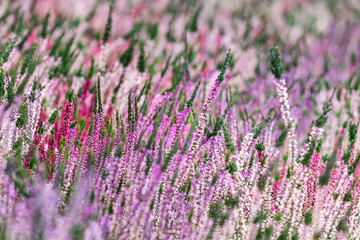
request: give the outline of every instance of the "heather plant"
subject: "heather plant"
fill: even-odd
[[[64,0],[35,1],[3,0],[0,6],[0,239],[278,239],[360,239],[360,198],[358,134],[360,107],[360,44],[359,5],[358,1],[220,1],[116,1],[76,1]]]

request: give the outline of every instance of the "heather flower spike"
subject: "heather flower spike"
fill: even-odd
[[[274,239],[360,239],[360,166],[359,136],[358,132],[360,81],[360,29],[354,9],[360,8],[356,1],[347,0],[326,4],[321,1],[299,1],[295,5],[283,0],[263,1],[247,1],[239,5],[232,1],[223,1],[217,5],[195,1],[122,1],[118,0],[100,1],[38,1],[2,0],[0,7],[0,239],[81,239],[88,240],[127,239],[217,239]]]

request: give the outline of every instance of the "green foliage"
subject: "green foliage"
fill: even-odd
[[[89,71],[87,77],[87,78],[91,78],[94,74],[95,72],[94,62],[94,58],[92,56],[91,61],[91,65],[89,69]]]
[[[160,184],[159,191],[160,194],[164,193],[163,192],[163,184]]]
[[[180,147],[180,142],[178,139],[168,154],[165,154],[164,159],[164,164],[161,169],[162,172],[164,172],[169,164],[170,164],[170,161],[175,154],[176,154]]]
[[[130,44],[130,46],[128,48],[119,58],[120,63],[125,67],[127,67],[130,63],[132,61],[134,49],[135,42],[133,40]]]
[[[253,134],[253,138],[256,139],[258,138],[262,131],[266,126],[270,120],[270,118],[268,117],[266,118],[264,118],[259,124],[254,127],[251,131]]]
[[[278,222],[280,222],[282,219],[282,215],[280,211],[278,214],[274,216],[274,220]]]
[[[186,25],[186,29],[190,30],[192,32],[197,32],[198,30],[198,23],[197,25],[198,18],[202,9],[201,7],[198,7],[194,14],[190,19],[188,23]]]
[[[230,171],[228,172],[232,174],[236,172],[237,171],[237,167],[235,162],[232,162],[228,164],[225,168],[225,170],[226,170]]]
[[[3,62],[4,63],[8,61],[10,54],[15,46],[16,43],[22,31],[23,27],[23,18],[22,15],[18,21],[18,26],[16,32],[16,36],[12,39],[13,38],[9,38],[5,45],[2,45],[0,48],[0,64],[1,66]]]
[[[332,102],[336,91],[336,88],[335,88],[330,98],[326,103],[325,101],[323,108],[323,112],[315,122],[315,126],[320,128],[324,127],[324,126],[327,121],[328,117],[327,115],[328,113],[331,109]]]
[[[320,153],[323,142],[323,139],[322,139],[318,141],[316,148],[316,152],[319,153]]]
[[[112,22],[113,21],[112,18],[113,5],[111,2],[109,5],[109,12],[107,20],[107,22],[103,38],[103,43],[106,43],[110,37],[111,36]]]
[[[191,208],[188,218],[188,221],[191,222],[194,212],[193,208]]]
[[[262,157],[260,159],[261,166],[264,166],[265,164],[266,158],[269,156],[267,154]]]
[[[267,177],[268,176],[264,175],[260,177],[258,182],[257,184],[258,188],[260,191],[264,191],[266,186]]]
[[[311,225],[312,223],[312,211],[310,210],[306,212],[304,220],[306,225]]]
[[[65,95],[65,97],[69,102],[73,102],[74,100],[74,93],[73,89],[71,89],[67,91]]]
[[[120,119],[119,112],[120,111],[116,110],[116,127],[119,128],[120,126]]]
[[[270,49],[270,60],[271,70],[276,79],[280,79],[284,69],[283,65],[283,61],[280,55],[280,54],[279,50],[277,46],[272,46]]]
[[[226,71],[227,68],[231,57],[231,49],[229,49],[224,62],[220,73],[218,77],[219,82],[223,82],[224,80],[224,78]]]
[[[326,174],[321,175],[319,178],[319,182],[320,186],[322,186],[327,185],[330,177],[330,175],[326,173]]]
[[[187,72],[189,74],[188,66],[189,64],[188,58],[186,57],[187,47],[185,47],[185,50],[180,53],[175,59],[173,62],[174,67],[173,70],[174,74],[173,72],[174,77],[173,78],[173,82],[170,88],[166,89],[163,94],[174,91],[179,84],[184,78],[184,77]],[[176,66],[175,64],[180,57],[182,56],[185,55],[185,57],[184,61],[181,66]]]
[[[180,188],[180,192],[184,192],[189,193],[191,189],[192,184],[192,180],[191,179],[187,179],[187,180]]]
[[[217,219],[221,216],[223,205],[223,203],[219,201],[220,202],[215,202],[210,205],[209,212],[209,217],[216,219]]]
[[[155,24],[148,24],[147,28],[147,32],[150,38],[151,39],[155,39],[158,33],[158,28],[159,24],[157,23],[153,23]]]
[[[291,240],[298,240],[299,239],[299,235],[297,231],[292,235]]]
[[[20,128],[27,124],[28,120],[28,105],[26,97],[23,102],[20,104],[19,115],[20,115],[16,122],[16,126],[19,128]]]
[[[256,142],[255,149],[259,152],[264,152],[265,148],[264,143],[262,142],[258,142],[257,144]]]
[[[254,224],[256,224],[265,220],[268,219],[269,215],[268,210],[264,210],[266,211],[259,211],[257,215],[255,216],[254,220]]]
[[[145,24],[141,21],[136,23],[135,22],[133,29],[129,31],[129,32],[124,35],[124,39],[129,39],[135,37],[142,29],[144,25]]]
[[[50,51],[50,55],[49,53],[50,56],[55,56],[56,54],[57,52],[58,54],[58,50],[61,45],[61,41],[63,37],[65,34],[65,32],[63,32],[60,36],[56,38],[54,42]]]
[[[0,71],[0,99],[2,99],[5,95],[5,73],[3,68],[1,68]]]
[[[103,110],[102,103],[101,90],[100,77],[98,76],[97,84],[96,88],[97,86],[97,92],[96,90],[97,97],[96,95],[98,106],[98,112],[102,112]]]
[[[328,184],[330,178],[331,172],[331,171],[333,168],[336,161],[336,150],[328,159],[326,162],[327,162],[327,164],[326,168],[325,173],[321,174],[319,178],[319,182],[320,186],[323,186]]]
[[[196,115],[195,114],[193,115],[188,116],[191,117],[191,124],[190,131],[186,139],[184,146],[182,150],[182,154],[186,153],[187,149],[188,149],[191,138],[193,133],[196,129],[197,123]]]
[[[313,155],[316,145],[315,141],[314,140],[308,143],[309,144],[309,148],[308,148],[306,153],[304,154],[302,164],[306,165],[307,167],[310,163],[310,160]]]
[[[349,130],[349,142],[351,147],[355,144],[357,136],[358,126],[360,124],[356,124],[350,123]]]
[[[41,121],[39,126],[38,131],[39,134],[42,134],[46,131],[45,130],[43,126],[43,121]]]
[[[208,128],[205,129],[205,133],[208,140],[209,139],[214,136],[217,136],[224,122],[223,118],[218,116],[217,116],[214,126],[212,133]]]
[[[144,50],[144,43],[142,42],[138,45],[140,45],[140,53],[139,58],[137,64],[137,68],[139,72],[144,73],[146,68],[146,62]]]
[[[64,148],[66,144],[66,137],[62,136],[61,136],[59,143],[59,152],[61,153]]]
[[[70,124],[70,128],[73,128],[77,126],[78,122],[76,121],[75,121]]]
[[[343,201],[346,202],[350,202],[353,198],[351,192],[352,191],[348,191],[344,196]]]
[[[227,206],[236,207],[239,203],[240,202],[238,197],[237,196],[233,197],[229,194],[225,199],[225,203],[224,201],[225,206]]]
[[[59,113],[59,108],[56,108],[56,109],[51,115],[48,121],[49,121],[50,124],[54,124],[57,117]]]
[[[231,135],[230,135],[227,127],[224,123],[223,127],[225,142],[227,149],[233,154],[235,153],[235,149],[236,150],[231,138]]]
[[[287,136],[289,128],[286,128],[280,135],[276,140],[276,145],[275,143],[276,148],[278,148],[282,146]]]
[[[349,168],[348,173],[349,175],[354,173],[360,161],[360,154],[357,154],[357,155],[354,162]]]
[[[72,239],[75,240],[79,240],[84,239],[85,226],[84,228],[84,226],[79,224],[75,224],[74,226],[73,224],[71,231],[72,229]]]
[[[166,62],[166,64],[164,68],[161,72],[161,76],[163,77],[167,71],[170,65],[170,57],[169,57]]]
[[[265,227],[264,236],[266,240],[269,239],[270,239],[270,238],[274,231],[273,226],[270,226],[266,228]]]
[[[345,164],[348,164],[350,158],[352,153],[351,150],[345,150],[343,154],[342,158]]]
[[[196,97],[198,89],[199,89],[201,82],[201,81],[200,79],[194,90],[191,96],[191,97],[187,102],[187,107],[190,108],[193,106],[193,103]]]
[[[141,98],[144,94],[147,95],[149,94],[151,85],[151,81],[150,80],[146,80],[143,87],[140,92],[139,97],[138,95],[138,100],[142,99]]]
[[[40,34],[42,38],[45,38],[47,34],[48,23],[50,15],[50,12],[48,12],[44,19],[42,27],[41,34]]]
[[[216,174],[214,175],[213,175],[211,183],[212,187],[213,186],[215,185],[218,179],[218,175]]]
[[[255,240],[262,240],[264,236],[262,235],[264,235],[262,231],[262,228],[260,227],[257,232],[256,237],[255,235]]]
[[[131,90],[129,91],[128,100],[128,118],[127,120],[129,124],[133,122],[133,118],[132,114],[133,116],[132,101]]]
[[[29,96],[29,100],[32,102],[34,102],[36,99],[36,92],[38,89],[41,90],[45,87],[43,86],[36,80],[35,80],[32,87],[32,90]]]
[[[49,78],[51,79],[55,77],[59,77],[61,74],[65,76],[68,75],[69,72],[75,60],[76,55],[75,54],[75,50],[71,50],[71,48],[74,42],[75,38],[73,35],[67,42],[66,42],[64,46],[61,46],[61,37],[58,44],[55,40],[55,42],[53,48],[54,49],[55,49],[53,53],[55,56],[56,52],[61,58],[61,63],[58,65],[52,68],[49,73]],[[50,52],[51,56],[52,52]]]
[[[13,99],[14,99],[15,91],[14,92],[15,83],[17,75],[17,67],[18,67],[17,65],[13,72],[10,80],[7,85],[6,90],[7,93],[6,98],[9,103],[12,103]]]
[[[288,239],[289,229],[287,228],[285,229],[282,231],[281,230],[280,236],[276,239],[279,240],[287,240]]]
[[[152,156],[148,155],[146,157],[146,163],[145,174],[146,176],[149,172],[152,165],[152,162],[151,157]]]
[[[341,220],[338,225],[337,228],[338,231],[342,231],[347,232],[348,230],[347,221],[345,218]]]
[[[150,136],[147,142],[146,148],[149,149],[151,149],[151,147],[157,134],[159,126],[159,121],[157,118],[154,122],[153,127],[153,131]]]
[[[19,179],[18,178],[14,179],[15,190],[16,189],[18,189],[20,194],[24,196],[29,196],[28,189],[27,191],[25,184]]]

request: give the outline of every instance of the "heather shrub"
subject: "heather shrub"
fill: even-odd
[[[360,239],[360,198],[358,133],[360,106],[360,47],[359,2],[350,0],[338,1],[258,1],[142,0],[38,1],[2,0],[0,4],[0,239],[271,239]]]

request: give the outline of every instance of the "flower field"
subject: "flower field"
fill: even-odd
[[[75,240],[132,239],[166,240],[171,239],[318,240],[343,239],[360,240],[360,150],[358,129],[360,109],[360,0],[274,0],[270,1],[250,0],[76,0],[0,0],[0,240]]]

